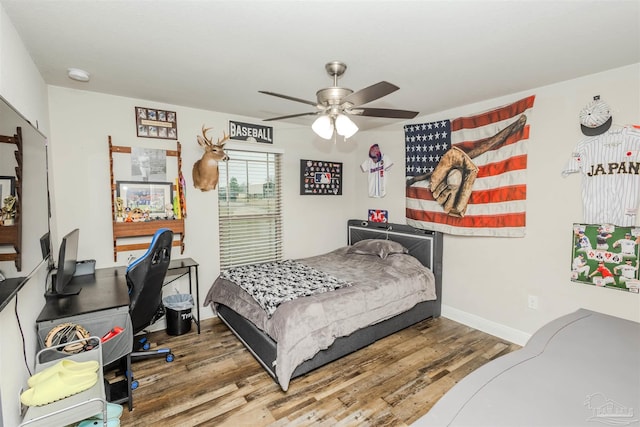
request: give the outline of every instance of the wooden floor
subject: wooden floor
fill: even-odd
[[[125,408],[121,420],[121,426],[327,426],[407,426],[427,412],[442,395],[467,374],[493,359],[520,347],[444,318],[424,321],[375,343],[368,347],[292,381],[288,392],[283,392],[238,340],[216,317],[202,322],[202,334],[195,333],[195,325],[191,333],[171,338],[162,331],[153,333],[151,338],[162,346],[170,346],[176,361],[167,364],[163,359],[148,359],[135,362],[133,372],[140,385],[134,392],[134,408],[131,413]]]

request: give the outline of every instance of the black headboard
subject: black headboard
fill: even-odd
[[[387,223],[378,223],[360,220],[352,219],[348,221],[348,244],[351,245],[361,240],[368,239],[385,239],[395,241],[401,244],[409,250],[409,254],[415,257],[424,265],[433,271],[436,279],[436,292],[440,300],[442,293],[442,253],[443,240],[442,233],[428,230],[417,229],[407,225]]]

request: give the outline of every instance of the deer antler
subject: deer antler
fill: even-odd
[[[226,134],[223,130],[223,137],[222,139],[218,139],[217,144],[218,145],[224,145],[224,142],[230,138],[230,134]]]
[[[202,137],[198,136],[198,139],[202,139],[202,140],[205,144],[210,146],[217,145],[223,145],[224,142],[230,138],[230,134],[225,134],[227,133],[223,131],[223,135],[222,139],[219,138],[216,143],[217,144],[213,144],[212,137],[207,137],[207,132],[211,130],[212,128],[213,127],[205,128],[203,124],[202,129]]]
[[[207,132],[213,128],[209,127],[211,128],[205,128],[205,126],[203,123],[202,130],[202,138],[205,144],[208,145],[213,145],[212,138],[208,138],[207,136]],[[198,138],[200,139],[199,135]]]

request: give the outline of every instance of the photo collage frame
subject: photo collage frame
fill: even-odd
[[[136,124],[137,136],[140,137],[177,140],[177,121],[176,112],[152,108],[135,107]]]

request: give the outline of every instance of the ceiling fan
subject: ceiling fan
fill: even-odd
[[[347,66],[338,60],[325,64],[326,72],[333,78],[333,86],[316,91],[317,102],[307,100],[268,91],[258,91],[261,93],[282,98],[289,100],[306,104],[316,107],[316,111],[282,116],[267,119],[263,121],[272,121],[304,116],[319,115],[312,125],[314,132],[324,139],[330,139],[334,135],[334,131],[345,138],[349,138],[358,131],[357,125],[346,116],[353,115],[382,118],[409,119],[416,117],[419,113],[412,111],[392,109],[361,107],[363,105],[387,95],[399,89],[399,87],[385,81],[380,82],[355,92],[350,89],[337,86],[337,82],[346,70]]]

